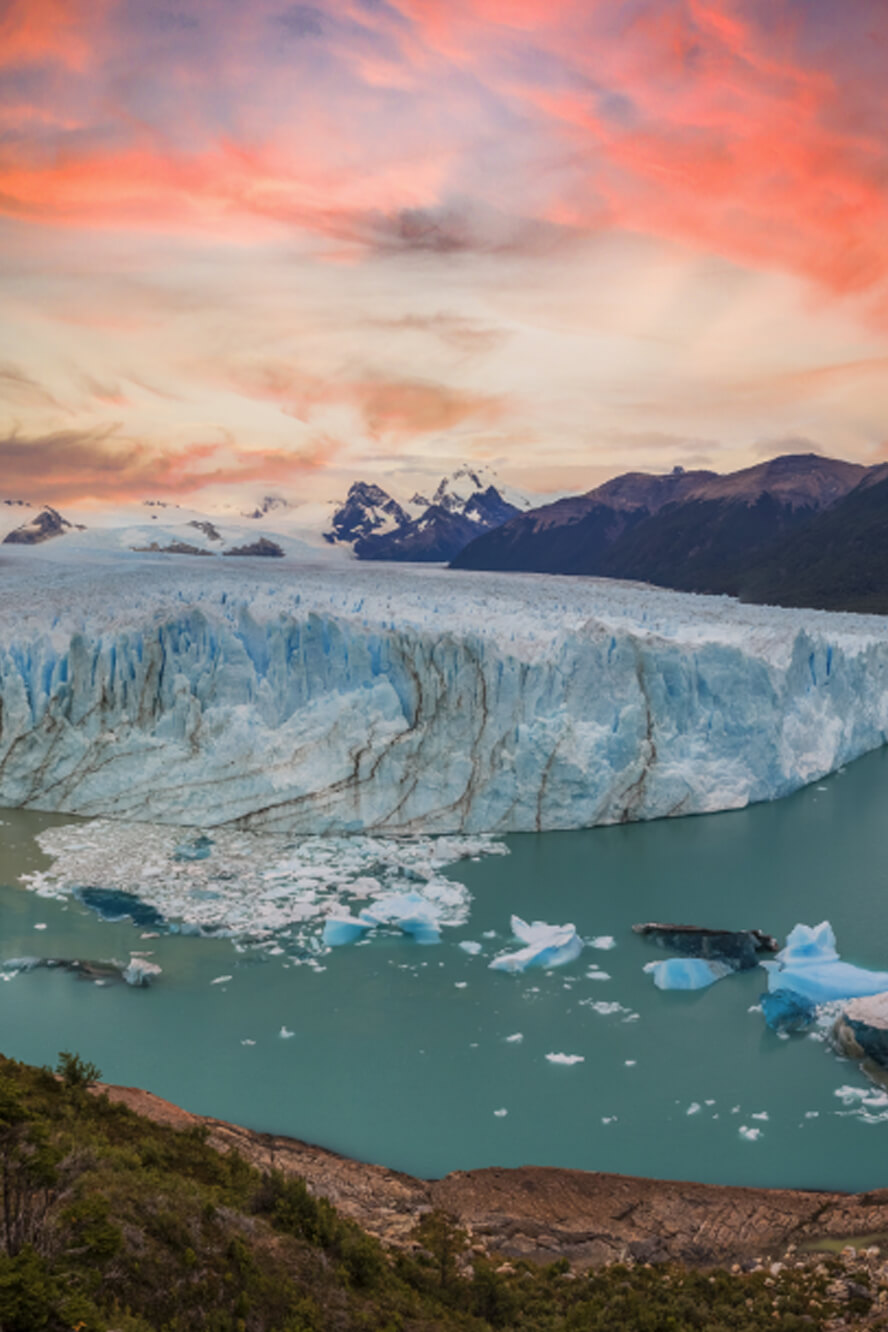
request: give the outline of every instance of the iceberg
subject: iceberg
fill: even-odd
[[[777,952],[779,946],[776,940],[757,929],[747,930],[722,930],[690,925],[651,923],[633,925],[633,932],[651,939],[660,946],[677,952],[686,957],[695,957],[728,963],[733,970],[750,970],[758,964],[760,952]]]
[[[652,975],[656,987],[662,990],[697,990],[705,988],[732,973],[736,969],[726,962],[695,957],[679,957],[650,962],[643,967],[644,971]]]
[[[329,915],[325,921],[322,934],[323,943],[329,947],[336,947],[352,943],[364,937],[368,930],[372,927],[370,921],[353,916],[350,912],[336,912]]]
[[[801,1030],[810,1025],[816,1015],[816,1004],[790,989],[779,988],[762,995],[759,1002],[767,1025],[774,1030],[783,1033]]]
[[[416,942],[422,944],[437,944],[440,940],[441,913],[438,907],[417,892],[384,895],[376,899],[372,906],[363,909],[360,914],[361,919],[371,926],[384,925],[393,925],[413,937]]]
[[[261,572],[207,559],[193,566],[121,562],[118,552],[68,566],[6,546],[0,631],[0,805],[214,830],[224,825],[289,834],[393,835],[559,830],[733,808],[782,796],[884,743],[888,727],[888,619],[764,607],[600,580],[353,564],[347,571],[280,560]],[[208,849],[185,842],[181,855],[201,855]]]
[[[526,946],[518,951],[498,955],[489,964],[489,968],[514,973],[522,972],[529,967],[558,967],[575,960],[581,953],[583,944],[573,924],[559,926],[537,921],[530,924],[514,914],[511,918],[512,935]]]
[[[139,956],[132,956],[128,964],[122,971],[122,975],[127,984],[138,987],[144,987],[150,985],[163,970],[159,965]]]
[[[834,1001],[872,995],[888,990],[888,973],[869,970],[840,960],[833,930],[829,922],[825,921],[814,927],[798,923],[787,937],[786,945],[772,962],[761,962],[768,973],[768,991],[773,993],[779,990],[789,990],[816,1005]]]

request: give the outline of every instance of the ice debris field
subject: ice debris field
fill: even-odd
[[[885,742],[888,731],[888,622],[880,618],[778,610],[592,579],[455,573],[448,570],[350,565],[346,571],[279,560],[274,567],[194,567],[174,558],[115,568],[113,579],[101,561],[71,570],[11,547],[3,568],[4,613],[0,627],[0,805],[211,828],[224,825],[289,834],[449,834],[573,828],[740,807],[786,794]]]

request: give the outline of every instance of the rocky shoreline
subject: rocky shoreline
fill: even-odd
[[[675,1262],[695,1266],[720,1265],[752,1270],[826,1248],[842,1252],[852,1278],[857,1268],[880,1274],[879,1247],[888,1248],[888,1188],[857,1194],[715,1185],[650,1179],[550,1167],[490,1168],[452,1173],[438,1180],[423,1180],[383,1167],[359,1162],[292,1138],[264,1133],[189,1112],[141,1089],[102,1085],[94,1089],[151,1120],[178,1129],[204,1127],[211,1145],[224,1152],[235,1149],[254,1166],[303,1177],[313,1193],[328,1197],[338,1210],[388,1245],[409,1247],[417,1221],[430,1210],[440,1209],[468,1234],[475,1251],[548,1263],[565,1258],[579,1271],[618,1261]]]

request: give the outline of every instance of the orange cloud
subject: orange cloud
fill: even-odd
[[[342,446],[333,438],[322,434],[294,451],[283,449],[251,450],[225,447],[217,443],[193,442],[173,451],[116,436],[114,426],[99,431],[70,430],[32,437],[14,433],[0,439],[0,469],[6,494],[36,502],[70,503],[86,501],[122,502],[154,495],[180,495],[194,493],[211,485],[230,485],[287,480],[326,465]]]

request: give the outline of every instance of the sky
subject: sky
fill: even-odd
[[[815,451],[870,463],[888,458],[888,12],[884,0],[344,0],[313,4],[255,0],[0,0],[0,493],[44,503],[119,503],[151,496],[196,502],[267,493],[334,499],[358,476],[409,494],[464,461],[490,464],[508,482],[540,494],[585,490],[619,471],[705,466],[727,471],[782,452]]]

